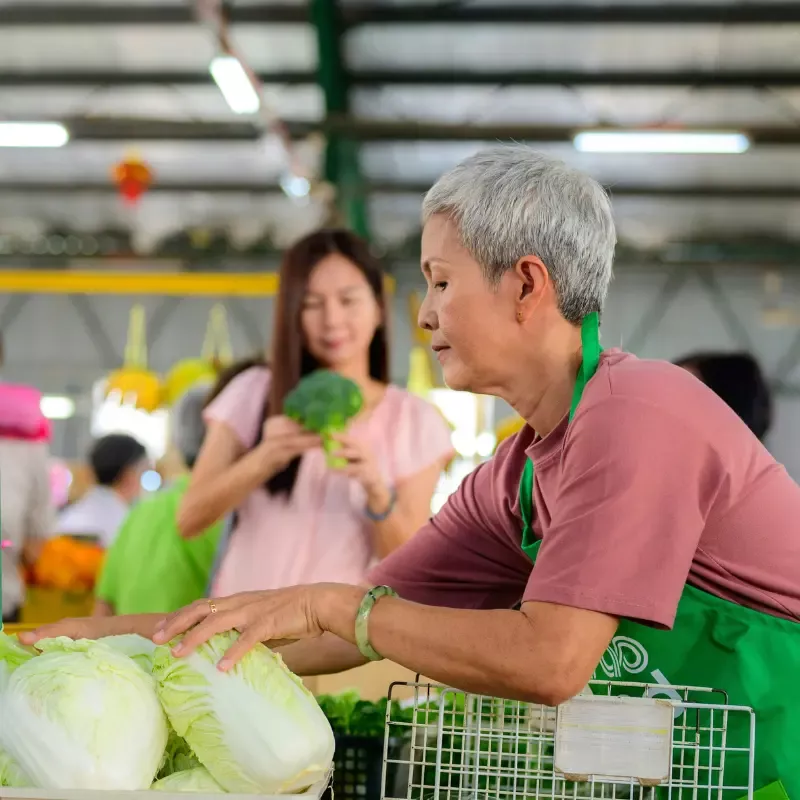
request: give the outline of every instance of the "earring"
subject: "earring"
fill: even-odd
[[[523,315],[521,311],[518,311],[517,314],[517,321],[520,322],[522,321],[523,317]]]

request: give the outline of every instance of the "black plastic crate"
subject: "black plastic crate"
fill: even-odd
[[[382,770],[384,747],[384,738],[379,738],[344,735],[336,737],[336,745],[332,785],[322,797],[327,800],[379,800],[381,796],[382,782]]]

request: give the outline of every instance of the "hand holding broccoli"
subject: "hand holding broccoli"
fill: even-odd
[[[320,447],[322,443],[320,436],[306,430],[296,422],[285,416],[275,416],[267,419],[264,424],[263,431],[262,445],[268,453],[270,472],[275,473],[279,472],[295,459],[300,456],[308,450]]]
[[[284,415],[307,430],[320,435],[326,452],[328,465],[333,468],[342,468],[347,466],[348,460],[335,453],[340,446],[334,437],[338,434],[344,433],[350,421],[362,410],[364,403],[362,392],[356,383],[330,370],[317,370],[302,379],[284,400]]]
[[[390,491],[385,482],[368,442],[355,437],[344,434],[334,436],[335,447],[333,451],[336,457],[343,460],[344,464],[341,468],[344,473],[358,481],[366,492],[368,506],[377,513],[382,512],[390,501]]]

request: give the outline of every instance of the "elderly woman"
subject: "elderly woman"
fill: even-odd
[[[528,424],[467,478],[439,514],[368,576],[371,587],[322,584],[201,601],[161,621],[153,617],[128,620],[125,624],[162,642],[188,631],[175,652],[184,656],[217,632],[236,627],[242,635],[218,665],[225,671],[257,642],[282,643],[286,664],[302,675],[332,672],[384,657],[441,682],[466,690],[556,705],[580,692],[595,673],[604,680],[719,687],[727,691],[731,702],[754,707],[758,719],[756,787],[782,779],[790,796],[800,797],[800,536],[800,489],[725,403],[682,368],[599,347],[598,320],[611,278],[615,236],[610,203],[602,188],[587,176],[523,147],[500,147],[471,156],[439,180],[424,199],[421,267],[429,288],[418,321],[429,331],[449,387],[503,397]],[[747,767],[728,759],[725,783],[747,785]],[[86,632],[85,622],[71,622],[57,631]]]

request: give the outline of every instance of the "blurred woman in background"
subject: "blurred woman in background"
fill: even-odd
[[[763,441],[768,433],[772,423],[773,409],[771,392],[758,363],[753,356],[745,352],[699,352],[684,356],[675,363],[691,372],[732,408],[747,425],[759,440]]]
[[[42,544],[51,534],[55,517],[50,485],[49,452],[50,425],[40,412],[40,393],[31,387],[0,383],[0,501],[2,505],[0,521],[0,618],[3,623],[18,623],[25,596],[25,587],[20,567],[35,562]]]
[[[383,270],[365,242],[346,230],[325,230],[306,236],[284,254],[275,313],[271,365],[254,366],[237,374],[206,410],[207,435],[179,512],[178,527],[190,539],[233,510],[237,520],[213,587],[216,595],[326,581],[360,583],[369,567],[407,541],[429,517],[432,497],[441,472],[453,453],[448,425],[435,406],[389,383],[387,315]],[[329,469],[319,439],[282,415],[284,398],[303,376],[319,368],[329,368],[355,381],[363,391],[364,409],[340,440],[340,454],[348,461],[344,470]]]

